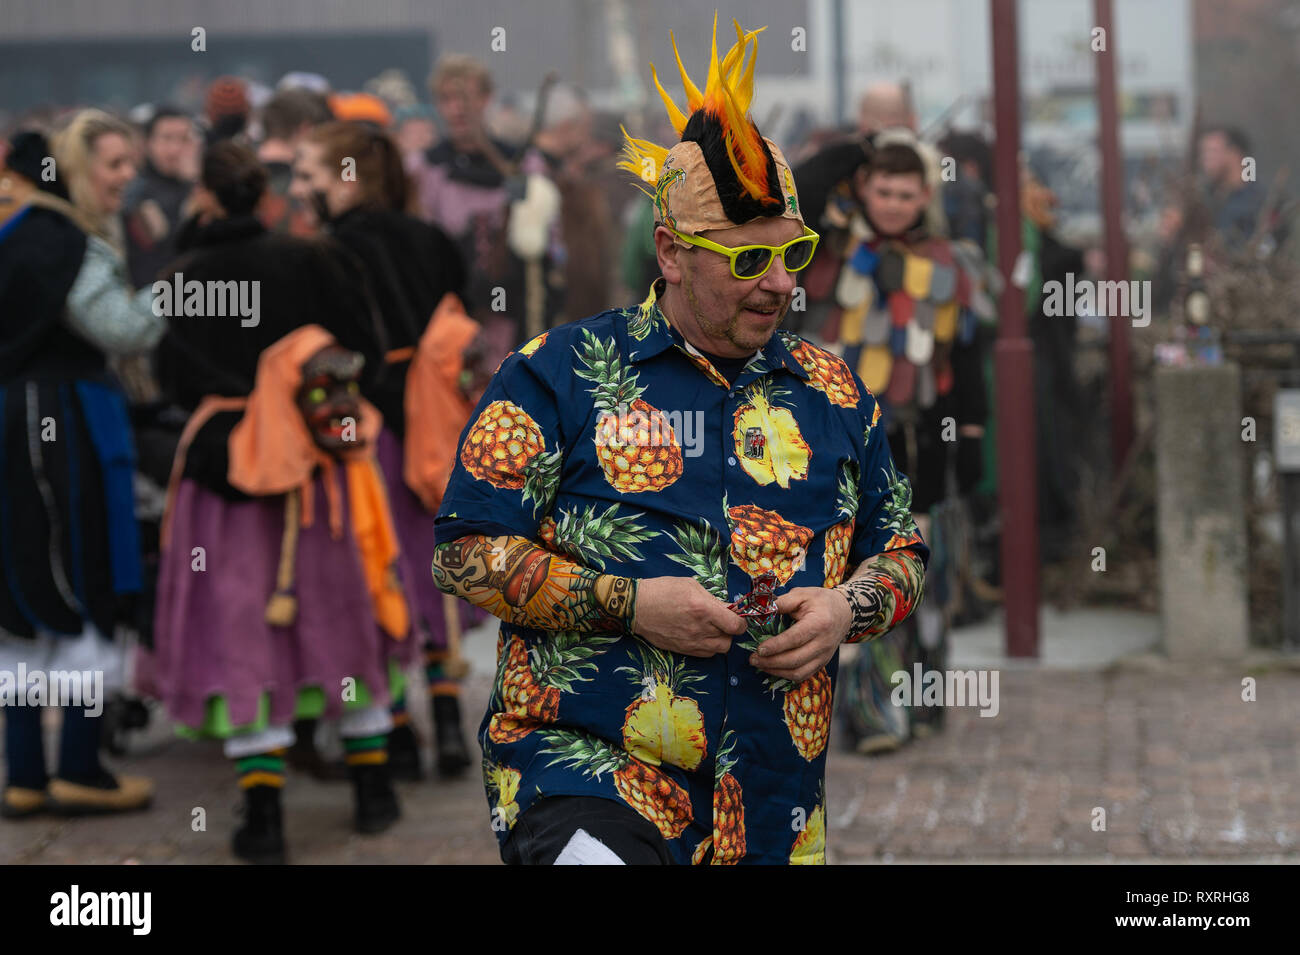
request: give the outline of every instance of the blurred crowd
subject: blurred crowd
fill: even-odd
[[[437,62],[424,102],[394,76],[363,92],[336,91],[325,76],[292,72],[270,89],[227,76],[211,82],[198,115],[160,101],[121,118],[96,109],[52,110],[21,118],[0,145],[1,444],[9,504],[0,515],[8,587],[0,589],[0,663],[41,660],[54,670],[74,642],[120,691],[102,717],[65,717],[56,772],[47,772],[37,714],[7,711],[5,814],[138,809],[153,797],[149,781],[108,773],[98,751],[122,752],[125,731],[146,719],[136,693],[165,699],[169,714],[196,734],[224,737],[249,801],[234,851],[246,859],[274,860],[276,802],[257,794],[282,786],[285,761],[327,778],[353,779],[359,831],[381,831],[400,813],[390,779],[421,777],[423,745],[409,725],[408,687],[377,695],[391,703],[336,712],[326,703],[267,716],[256,690],[205,709],[205,685],[245,680],[202,649],[238,630],[245,635],[228,656],[257,655],[268,628],[309,621],[308,602],[353,593],[375,618],[354,623],[370,642],[365,661],[332,647],[331,666],[385,682],[381,664],[423,662],[439,773],[455,776],[472,765],[458,703],[460,629],[483,618],[466,604],[450,605],[427,582],[436,483],[444,462],[413,438],[410,417],[425,414],[407,380],[454,347],[455,387],[435,399],[466,414],[503,357],[558,324],[640,301],[657,274],[653,206],[616,168],[624,118],[595,108],[581,88],[547,81],[531,114],[498,97],[490,71],[476,58],[451,53]],[[977,131],[948,131],[933,142],[923,139],[905,85],[879,84],[863,91],[853,127],[803,130],[800,142],[786,142],[806,219],[824,238],[804,280],[806,307],[788,314],[785,326],[842,357],[891,403],[890,440],[937,554],[918,631],[871,650],[879,657],[849,682],[851,734],[864,754],[894,748],[938,717],[915,713],[912,727],[891,724],[886,674],[912,656],[937,667],[947,626],[980,618],[1000,599],[995,539],[997,469],[990,346],[996,331],[991,142]],[[1019,201],[1031,271],[1024,284],[1036,359],[1040,522],[1046,561],[1063,556],[1074,532],[1078,432],[1087,413],[1076,376],[1077,317],[1045,318],[1043,283],[1101,272],[1097,255],[1061,240],[1053,191],[1024,166]],[[1281,191],[1240,175],[1251,148],[1242,131],[1216,126],[1199,133],[1199,172],[1168,206],[1151,260],[1159,309],[1180,294],[1188,245],[1249,243],[1266,257],[1288,238]],[[332,486],[284,452],[303,446],[303,461],[337,461],[338,430],[374,407],[385,427],[371,445],[392,503],[392,535],[427,588],[399,620],[369,566],[384,552],[354,525],[356,573],[344,581],[308,559],[338,546],[341,517]],[[259,282],[260,298],[238,334],[212,316],[170,323],[158,305],[176,276],[181,306],[184,282]],[[848,253],[872,235],[900,249],[897,280],[855,297]],[[253,543],[248,563],[214,569],[215,591],[198,593],[182,569],[221,532]],[[69,431],[56,462],[19,454],[51,415]],[[264,572],[276,579],[272,604],[242,618],[239,576]],[[273,399],[284,373],[310,430],[279,431]],[[124,626],[137,635],[144,655],[133,674],[109,636]],[[342,765],[316,746],[320,719],[339,718]],[[866,297],[905,292],[886,323],[876,333]],[[54,499],[77,501],[72,527],[53,523]],[[468,322],[434,321],[453,296]],[[943,306],[959,300],[961,321],[943,330]],[[958,439],[935,437],[945,415],[956,417]],[[264,451],[252,462],[235,459],[244,438]],[[348,501],[359,501],[367,485],[347,479]],[[664,129],[636,128],[633,134],[667,142]],[[902,333],[911,316],[927,315],[913,338]],[[240,421],[266,424],[255,436]]]

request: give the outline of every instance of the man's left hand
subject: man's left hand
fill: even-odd
[[[759,650],[749,660],[757,668],[775,677],[788,680],[797,685],[811,677],[830,660],[847,635],[852,622],[852,612],[847,599],[842,593],[830,588],[803,587],[793,589],[777,598],[776,611],[793,616],[794,622],[787,630],[763,642]]]

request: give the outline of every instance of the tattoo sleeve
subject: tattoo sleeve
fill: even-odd
[[[504,620],[520,626],[559,631],[631,633],[636,591],[636,579],[598,573],[521,536],[485,536],[471,535],[437,546],[432,571],[435,584],[444,592],[460,597]]]
[[[904,548],[880,553],[862,562],[851,578],[835,588],[847,597],[854,616],[845,643],[855,643],[876,638],[888,632],[908,617],[918,604],[924,588],[925,567],[920,558],[913,550]]]

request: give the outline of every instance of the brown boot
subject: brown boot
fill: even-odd
[[[104,775],[92,784],[76,783],[56,778],[51,780],[48,789],[50,810],[61,815],[73,815],[124,812],[144,809],[151,804],[155,792],[152,780],[141,777]]]
[[[0,816],[7,818],[19,818],[36,814],[47,808],[47,792],[43,789],[31,789],[14,786],[6,786],[0,801]]]

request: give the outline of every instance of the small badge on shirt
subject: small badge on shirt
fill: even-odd
[[[762,459],[764,454],[766,439],[761,427],[750,427],[745,430],[744,453],[747,458]]]

